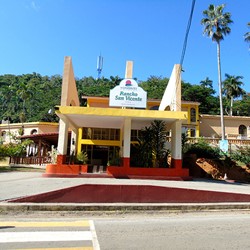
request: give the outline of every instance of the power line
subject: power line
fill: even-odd
[[[185,38],[184,40],[182,52],[180,61],[180,65],[182,66],[184,59],[187,45],[188,37],[192,21],[193,14],[195,3],[197,1],[193,0],[192,3],[191,10],[188,23],[187,26],[186,32],[185,34]]]

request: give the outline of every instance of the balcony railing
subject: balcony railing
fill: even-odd
[[[249,145],[250,147],[250,140],[248,139],[226,139],[228,140],[228,144],[231,145],[231,144],[239,146],[245,146]],[[215,145],[219,145],[219,141],[222,139],[218,138],[202,138],[202,139],[210,144]],[[192,137],[188,137],[190,138],[187,138],[187,142],[189,143],[193,143],[198,142],[199,138]]]
[[[52,162],[52,160],[50,156],[45,156],[43,157],[11,157],[10,160],[10,164],[14,164],[19,165],[17,164],[24,165],[37,165],[44,166],[47,164],[53,163]],[[250,139],[228,139],[229,148],[231,148],[231,145],[244,146],[250,146]],[[210,144],[215,146],[219,146],[219,144],[220,138],[202,138],[202,139]],[[187,143],[196,143],[201,138],[192,137],[188,137],[187,139]],[[68,156],[67,157],[66,164],[72,164],[73,162],[72,157]],[[171,137],[167,137],[167,141],[170,142],[171,142]]]
[[[45,157],[11,157],[10,160],[10,164],[14,164],[19,165],[17,164],[30,165],[45,165],[51,163],[51,157],[47,156],[43,156]]]

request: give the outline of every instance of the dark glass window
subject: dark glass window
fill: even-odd
[[[245,125],[240,125],[239,128],[239,134],[242,135],[247,135],[247,129]]]
[[[119,129],[115,129],[99,128],[83,128],[82,131],[82,139],[102,140],[120,140],[120,131]]]
[[[190,121],[192,122],[196,122],[196,112],[195,108],[191,108],[190,111]]]

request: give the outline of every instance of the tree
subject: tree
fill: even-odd
[[[160,167],[167,167],[168,165],[167,160],[169,152],[165,147],[166,139],[166,123],[161,120],[155,120],[151,122],[150,127],[146,127],[140,131],[140,135],[137,139],[137,143],[132,147],[131,158],[131,164],[135,164],[136,166],[147,167],[153,167],[151,166]]]
[[[58,117],[56,115],[52,115],[48,114],[49,110],[54,108],[56,105],[60,105],[60,100],[62,81],[62,77],[60,76],[43,77],[36,73],[31,74],[27,74],[15,76],[16,75],[0,75],[0,120],[8,120],[12,122],[20,122],[20,119],[22,122],[49,121],[58,121]]]
[[[148,98],[158,99],[162,99],[164,93],[169,80],[168,78],[157,77],[155,76],[150,76],[146,81],[140,82],[140,87],[142,87],[147,93]]]
[[[221,126],[222,140],[226,139],[225,138],[225,128],[224,123],[223,108],[222,91],[221,70],[220,46],[220,42],[224,39],[224,36],[230,34],[231,30],[229,26],[233,21],[231,19],[231,15],[229,12],[223,13],[225,5],[226,4],[219,5],[217,6],[210,4],[208,8],[208,9],[203,11],[204,18],[201,20],[201,24],[205,26],[204,27],[203,34],[208,36],[208,37],[212,38],[212,41],[215,41],[217,45],[217,52],[218,74],[219,95],[220,103]]]
[[[238,100],[234,101],[234,110],[236,110],[236,114],[242,116],[250,116],[250,97],[246,95],[244,95],[242,99],[243,100]]]
[[[151,122],[151,127],[152,141],[150,142],[152,146],[152,150],[153,158],[155,163],[155,167],[157,167],[166,166],[167,162],[168,151],[167,151],[165,147],[167,131],[166,130],[166,124],[164,121],[160,120],[153,120],[155,121]]]
[[[244,35],[244,39],[246,42],[250,42],[250,32],[246,32]],[[248,23],[247,24],[248,28],[250,28],[250,22]]]
[[[120,83],[122,79],[118,76],[112,77],[114,76],[110,76],[110,79],[102,77],[102,78],[95,79],[92,77],[85,77],[81,79],[76,81],[76,83],[79,95],[80,101],[82,96],[99,96],[108,97],[109,95],[110,89],[114,88],[116,86]]]
[[[22,103],[22,110],[19,116],[20,118],[20,122],[23,123],[26,121],[26,109],[27,111],[26,103],[33,95],[32,91],[31,90],[26,82],[21,82],[17,91],[17,95],[18,95]]]
[[[229,115],[232,116],[233,114],[233,103],[235,98],[242,96],[246,93],[241,87],[242,84],[243,86],[243,82],[240,80],[244,78],[241,76],[234,76],[227,74],[225,74],[226,79],[223,82],[223,92],[230,101],[230,110]]]
[[[205,114],[219,114],[219,101],[218,97],[213,96],[217,92],[213,89],[212,85],[212,81],[210,80],[207,81],[206,78],[203,82],[202,80],[200,85],[197,85],[183,82],[182,85],[182,100],[189,101],[199,102],[200,104],[199,109],[200,113]]]
[[[201,86],[207,88],[211,88],[212,90],[213,86],[213,81],[208,78],[210,77],[206,77],[204,80],[200,81]]]
[[[1,120],[7,120],[13,122],[18,122],[19,120],[19,116],[18,118],[19,112],[19,101],[16,94],[17,90],[16,86],[18,86],[18,77],[17,77],[13,75],[5,75],[0,77],[0,105],[1,103],[0,110]]]
[[[152,139],[152,135],[151,128],[150,127],[146,127],[140,131],[140,134],[137,139],[137,143],[136,144],[132,144],[131,151],[131,165],[139,167],[145,167],[149,168],[153,166],[153,158],[152,145],[151,143]]]

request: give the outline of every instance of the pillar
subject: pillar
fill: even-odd
[[[72,130],[71,134],[71,138],[70,153],[71,155],[75,155],[76,154],[77,144],[77,133],[75,129],[73,130]]]
[[[123,128],[123,147],[122,149],[123,167],[128,168],[130,167],[130,158],[131,134],[131,118],[125,118]],[[133,76],[133,61],[126,61],[126,67],[125,74],[125,78],[132,78]]]
[[[133,74],[133,61],[127,61],[126,63],[125,78],[132,78]]]
[[[68,130],[69,126],[67,121],[62,121],[64,120],[60,119],[59,124],[59,132],[58,145],[57,152],[58,150],[57,160],[57,164],[62,164],[66,163],[67,148],[68,136]]]
[[[131,132],[131,118],[125,118],[124,122],[123,133],[123,155],[122,153],[123,161],[123,166],[127,168],[131,167],[130,166],[130,156]]]
[[[171,167],[175,168],[180,170],[182,167],[182,129],[182,125],[181,121],[177,121],[173,123],[171,129],[171,158]]]

